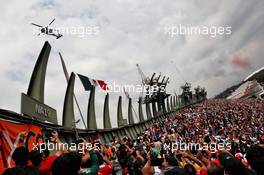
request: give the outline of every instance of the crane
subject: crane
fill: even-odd
[[[137,68],[142,80],[142,85],[148,85],[150,82],[150,78],[145,75],[140,67],[140,65],[138,64],[136,64]]]
[[[150,84],[150,78],[145,75],[140,67],[139,63],[138,65],[137,63],[136,66],[138,70],[138,72],[141,77],[142,84],[142,88],[145,88],[143,87]],[[142,89],[142,91],[140,93],[139,98],[142,98],[143,97],[143,93],[144,89]]]

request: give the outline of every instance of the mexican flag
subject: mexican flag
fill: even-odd
[[[108,90],[108,87],[106,83],[102,80],[98,80],[92,79],[80,74],[77,74],[81,81],[83,85],[85,90],[88,91],[92,89],[92,85],[93,86],[97,87],[95,86],[99,85],[101,89],[105,91]]]

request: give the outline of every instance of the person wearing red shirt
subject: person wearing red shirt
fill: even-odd
[[[63,150],[59,148],[59,151],[58,151],[54,154],[52,156],[46,157],[43,152],[39,152],[41,151],[37,149],[31,151],[30,154],[30,159],[33,165],[33,166],[38,167],[39,170],[45,175],[52,175],[51,170],[53,162],[63,153]],[[59,138],[58,133],[55,131],[54,131],[50,134],[52,135],[51,140],[52,143],[50,144],[57,144],[62,143]]]

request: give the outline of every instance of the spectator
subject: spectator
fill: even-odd
[[[184,173],[184,169],[180,168],[178,162],[176,158],[173,154],[168,154],[170,155],[166,155],[164,161],[162,165],[164,169],[163,168],[163,173],[164,175],[168,175],[177,174]]]
[[[29,153],[27,149],[23,146],[16,148],[13,154],[12,153],[12,158],[15,163],[15,167],[13,168],[9,168],[4,171],[3,175],[42,175],[42,174],[38,169],[28,165],[29,157]]]
[[[68,150],[59,150],[58,154],[47,156],[47,151],[42,153],[34,151],[30,152],[30,158],[34,166],[39,168],[46,175],[55,175],[59,174],[68,175],[111,175],[133,175],[135,174],[142,175],[221,175],[225,174],[232,175],[264,175],[263,164],[264,166],[264,147],[262,146],[264,135],[264,101],[256,99],[241,99],[239,100],[209,100],[181,110],[177,115],[166,118],[154,123],[142,133],[134,140],[131,140],[126,136],[119,140],[115,137],[111,143],[101,144],[99,149],[84,150],[83,155],[73,152],[68,152]],[[15,151],[12,157],[16,163],[16,167],[12,169],[18,172],[25,172],[31,173],[37,170],[27,165],[29,155],[27,150],[23,147]],[[57,133],[54,133],[52,138],[55,143],[60,142]],[[7,169],[4,175],[10,175],[11,169]],[[84,139],[83,143],[88,143]]]
[[[222,166],[220,164],[212,162],[209,166],[207,171],[207,175],[224,175],[224,170]]]
[[[264,174],[264,146],[258,145],[252,145],[249,149],[246,155],[246,157],[249,163],[252,168],[257,174],[257,175],[261,175]]]
[[[81,156],[76,152],[68,152],[70,153],[65,153],[60,156],[53,162],[52,167],[52,175],[78,175],[80,169],[81,163]]]
[[[62,154],[64,150],[61,148],[59,148],[59,151],[58,151],[54,154],[52,156],[48,156],[49,154],[49,150],[47,149],[46,148],[43,152],[39,151],[43,149],[37,148],[39,149],[33,150],[30,153],[30,159],[32,163],[35,167],[38,167],[41,172],[45,175],[51,175],[51,170],[53,162]],[[57,131],[53,131],[51,134],[51,138],[50,138],[52,142],[50,142],[59,145],[61,142],[59,138],[58,132]]]

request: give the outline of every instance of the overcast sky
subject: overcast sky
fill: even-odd
[[[191,0],[187,1],[177,0],[105,0],[85,0],[79,1],[51,0],[43,1],[29,0],[23,1],[19,0],[1,1],[0,10],[1,27],[0,32],[0,53],[1,57],[0,72],[0,108],[12,110],[20,113],[20,100],[21,92],[26,92],[36,60],[45,41],[49,41],[52,47],[47,70],[45,93],[45,103],[57,110],[60,124],[66,86],[66,82],[59,59],[58,52],[62,53],[69,72],[73,71],[95,79],[101,79],[110,84],[114,82],[118,84],[140,84],[140,78],[135,64],[139,63],[145,74],[149,77],[154,72],[169,76],[171,80],[167,90],[168,93],[179,93],[179,86],[188,80],[193,86],[200,85],[206,87],[209,97],[212,97],[228,87],[239,82],[255,70],[263,67],[264,20],[264,0],[222,0],[218,1],[206,0]],[[66,34],[61,38],[57,40],[53,37],[44,35],[38,36],[32,32],[38,29],[30,24],[32,22],[46,26],[53,18],[57,18],[51,26],[55,27],[82,28],[96,27],[97,34],[81,36],[76,34]],[[215,37],[200,34],[172,36],[165,32],[166,27],[179,26],[180,23],[182,26],[215,27],[230,27],[232,32],[230,35],[219,35]],[[86,113],[89,93],[84,91],[79,79],[76,79],[75,92],[85,117]],[[98,127],[102,128],[103,101],[105,93],[97,88],[96,95],[96,111]],[[118,95],[125,95],[121,93],[110,93],[110,101],[111,119],[113,126],[116,126],[116,111]],[[127,117],[127,100],[123,98],[123,115]],[[132,94],[135,101],[139,94]],[[76,109],[76,118],[80,117]],[[134,101],[134,106],[137,111],[137,105]],[[83,127],[80,122],[78,127]]]

